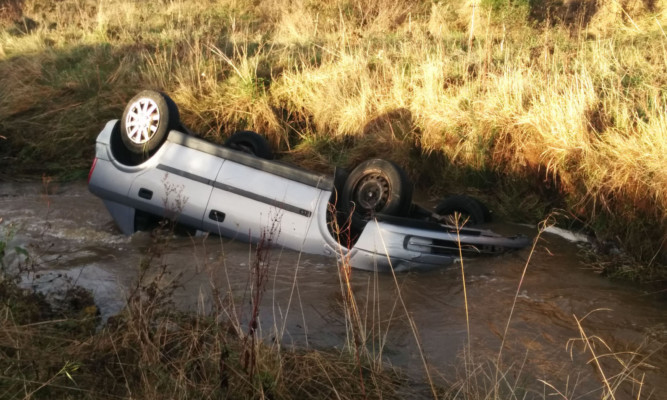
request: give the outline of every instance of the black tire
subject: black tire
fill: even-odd
[[[472,198],[473,200],[477,202],[483,213],[484,219],[483,218],[483,223],[487,223],[492,222],[493,218],[493,214],[490,210],[483,202],[476,198]]]
[[[224,143],[225,146],[243,152],[265,159],[273,159],[273,153],[266,139],[257,133],[252,131],[239,131],[230,136]]]
[[[367,221],[376,214],[385,214],[395,216],[404,216],[408,214],[412,200],[412,185],[402,169],[392,162],[380,159],[371,159],[362,163],[351,172],[344,185],[341,198],[341,205],[343,209],[351,219],[352,227],[359,229],[363,228]]]
[[[180,120],[177,106],[166,94],[151,90],[145,90],[133,97],[125,108],[121,121],[121,138],[124,145],[130,152],[144,156],[150,156],[161,146],[170,130],[180,127]]]
[[[483,205],[480,201],[472,197],[464,195],[455,195],[447,198],[440,202],[433,212],[443,218],[440,220],[452,225],[456,225],[455,214],[459,214],[459,220],[458,225],[460,226],[464,224],[469,226],[482,224],[490,221],[490,213],[487,207]]]

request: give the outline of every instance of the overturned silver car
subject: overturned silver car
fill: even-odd
[[[222,145],[214,144],[190,134],[180,123],[177,106],[166,94],[153,91],[142,91],[129,102],[121,119],[109,121],[97,137],[95,159],[91,168],[88,182],[90,191],[101,198],[121,231],[129,235],[156,219],[173,218],[183,226],[245,241],[258,242],[271,226],[276,227],[272,244],[303,252],[345,258],[355,268],[370,270],[403,270],[445,266],[463,257],[493,255],[527,246],[531,241],[523,236],[505,237],[488,230],[467,227],[475,222],[484,222],[489,216],[488,210],[477,200],[466,196],[456,196],[446,200],[432,212],[412,203],[412,187],[402,170],[392,162],[379,159],[365,161],[348,173],[340,169],[332,176],[312,172],[271,159],[271,150],[264,138],[251,131],[237,132]],[[448,220],[453,214],[469,222],[458,228]]]

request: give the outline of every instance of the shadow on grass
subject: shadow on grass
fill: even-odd
[[[138,75],[131,64],[136,64],[135,56],[125,48],[119,48],[106,44],[79,46],[63,49],[48,48],[39,53],[11,57],[0,61],[0,130],[7,139],[0,147],[0,167],[6,180],[21,175],[61,174],[87,169],[94,152],[94,140],[104,122],[120,115],[125,99],[139,87]]]

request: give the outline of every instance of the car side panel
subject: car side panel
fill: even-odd
[[[324,250],[324,240],[321,236],[315,219],[323,193],[329,193],[321,189],[262,171],[226,159],[215,182],[212,195],[205,214],[203,229],[229,237],[257,242],[263,234],[270,232],[272,226],[277,228],[272,240],[280,245],[310,253],[322,254]]]
[[[93,193],[102,198],[120,203],[127,203],[127,196],[131,185],[137,174],[123,172],[118,170],[111,161],[99,158],[93,171],[89,181],[89,190]]]
[[[179,145],[167,142],[160,150],[160,154],[154,161],[156,167],[147,169],[134,180],[129,191],[128,196],[130,203],[135,204],[137,208],[158,216],[173,219],[181,223],[201,230],[203,217],[212,189],[212,183],[223,162],[220,158]]]

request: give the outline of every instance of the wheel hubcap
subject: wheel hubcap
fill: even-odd
[[[158,127],[160,119],[160,114],[158,106],[156,102],[147,98],[141,98],[132,104],[126,118],[126,135],[133,143],[140,144],[146,144],[154,135]]]
[[[367,214],[376,211],[381,211],[387,203],[389,190],[389,182],[380,175],[374,174],[363,178],[357,186],[355,200],[359,207],[361,212]]]

